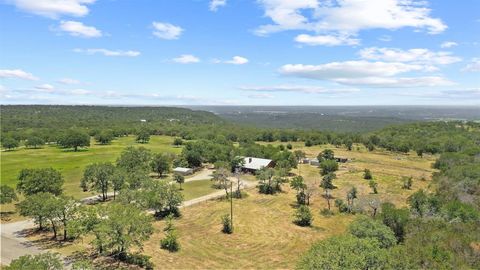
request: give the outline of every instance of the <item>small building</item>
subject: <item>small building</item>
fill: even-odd
[[[319,160],[316,158],[312,158],[311,160],[310,158],[309,164],[313,166],[319,166],[320,164]]]
[[[173,169],[173,173],[183,175],[189,175],[193,174],[194,170],[190,168],[179,167],[175,167],[177,168]]]
[[[336,156],[335,159],[337,162],[341,163],[345,163],[349,160],[348,159],[347,157]]]
[[[148,121],[145,119],[139,119],[141,120],[139,121],[144,123]]]
[[[241,167],[242,171],[247,172],[254,173],[259,170],[263,168],[274,167],[274,161],[270,159],[257,158],[253,157],[245,157],[244,159],[244,163]]]
[[[310,163],[310,159],[308,158],[304,158],[300,160],[300,164],[309,164]]]

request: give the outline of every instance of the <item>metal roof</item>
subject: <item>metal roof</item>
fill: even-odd
[[[189,172],[193,170],[190,168],[176,167],[178,168],[176,168],[172,171],[177,172]]]
[[[263,167],[267,167],[272,161],[273,160],[260,158],[250,157],[245,157],[244,159],[244,163],[243,168],[255,170],[259,170],[263,168]]]

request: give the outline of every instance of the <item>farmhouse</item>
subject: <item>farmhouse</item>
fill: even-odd
[[[177,174],[184,175],[189,175],[193,173],[193,169],[189,168],[179,167],[175,167],[177,168],[173,169],[173,172]]]
[[[274,163],[272,160],[268,159],[259,158],[251,157],[245,157],[244,159],[244,163],[241,167],[242,171],[247,172],[254,173],[259,170],[263,168],[272,167],[274,167]]]

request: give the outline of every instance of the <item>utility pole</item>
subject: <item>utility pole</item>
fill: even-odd
[[[230,187],[230,193],[231,209],[231,227],[233,233],[233,192],[232,194],[233,188],[233,183],[234,182],[230,181],[231,186]]]

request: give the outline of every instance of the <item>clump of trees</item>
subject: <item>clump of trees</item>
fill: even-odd
[[[294,223],[298,225],[303,227],[308,226],[310,226],[313,220],[313,216],[309,207],[305,205],[300,205],[297,209],[294,216]]]
[[[51,193],[55,195],[60,195],[62,192],[62,188],[64,181],[63,177],[60,172],[52,168],[41,168],[39,169],[22,169],[20,172],[18,177],[17,190],[21,193],[27,196],[35,194],[40,192],[44,192]]]
[[[89,134],[81,130],[75,129],[68,129],[58,140],[58,144],[63,147],[66,148],[73,148],[75,152],[79,150],[77,149],[80,147],[90,146],[90,138]]]
[[[19,141],[11,137],[2,137],[2,147],[8,150],[12,150],[18,147],[19,145]]]
[[[260,193],[267,194],[274,194],[281,191],[282,185],[288,181],[284,170],[277,170],[270,168],[263,168],[257,172],[256,178],[261,181],[258,186]]]
[[[160,244],[161,248],[167,250],[171,252],[175,252],[179,250],[180,249],[180,245],[178,242],[177,238],[178,238],[177,234],[176,229],[173,223],[173,216],[169,215],[166,221],[166,225],[164,229],[165,235],[166,236],[162,239]]]

